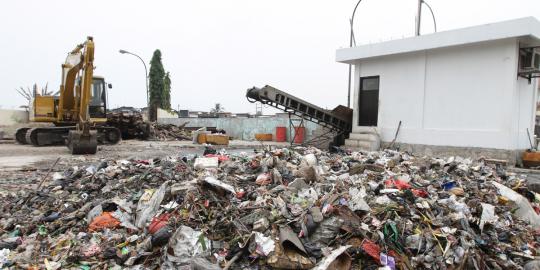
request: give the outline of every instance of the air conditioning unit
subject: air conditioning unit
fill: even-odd
[[[520,51],[520,70],[523,71],[540,71],[540,52],[534,49],[523,49],[521,50]]]

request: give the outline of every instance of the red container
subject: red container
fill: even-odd
[[[286,142],[287,138],[286,129],[286,127],[276,127],[276,142]]]
[[[304,139],[305,129],[304,127],[295,127],[294,143],[300,144],[303,143]]]

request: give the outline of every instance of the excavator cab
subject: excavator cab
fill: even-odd
[[[91,119],[95,122],[106,122],[107,102],[107,86],[103,77],[98,77],[94,76],[92,84],[91,96],[89,104],[89,114]]]

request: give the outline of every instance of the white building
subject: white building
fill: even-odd
[[[533,136],[535,119],[538,79],[530,79],[517,76],[526,74],[520,68],[520,54],[532,51],[531,47],[540,46],[540,22],[532,17],[478,26],[337,50],[336,57],[338,62],[354,65],[354,107],[353,128],[350,139],[346,141],[346,146],[377,149],[381,139],[383,143],[393,141],[400,120],[401,124],[397,140],[401,145],[434,149],[494,149],[511,150],[526,149],[530,147],[527,128]],[[532,73],[533,78],[539,73]]]

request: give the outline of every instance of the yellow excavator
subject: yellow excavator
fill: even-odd
[[[121,138],[121,132],[117,127],[107,126],[107,87],[103,77],[93,77],[94,65],[94,53],[95,45],[92,37],[88,37],[84,43],[78,45],[68,55],[62,67],[62,80],[58,95],[44,96],[35,95],[30,108],[30,121],[37,122],[53,123],[55,126],[48,127],[24,128],[18,129],[15,135],[17,141],[22,144],[31,144],[35,146],[56,145],[66,144],[72,154],[96,154],[98,144],[117,144]],[[108,88],[112,88],[109,83]]]

